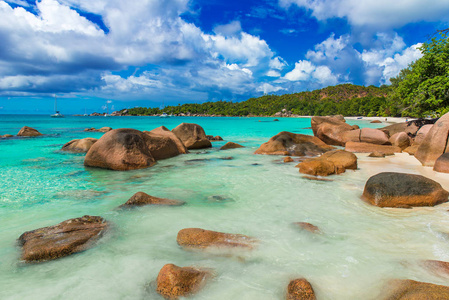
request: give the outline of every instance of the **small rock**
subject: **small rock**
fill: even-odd
[[[294,160],[289,156],[287,157],[285,157],[283,161],[285,163],[294,162]]]
[[[245,147],[241,145],[233,142],[228,142],[219,149],[221,150],[226,150],[231,149],[241,148]]]
[[[367,156],[369,157],[384,158],[386,156],[385,153],[380,152],[376,151],[372,152]]]
[[[382,122],[378,120],[374,120],[369,123],[375,123],[373,124],[378,123],[382,123]]]
[[[33,128],[27,126],[23,126],[19,132],[18,132],[17,136],[23,136],[30,137],[41,136],[42,134],[40,132]]]
[[[1,137],[6,138],[10,138],[14,136],[10,134],[6,134]]]
[[[123,207],[138,206],[151,205],[155,205],[176,206],[180,206],[186,204],[184,203],[186,202],[177,200],[162,198],[151,196],[143,192],[137,192],[124,204],[120,206]]]
[[[110,127],[103,127],[99,129],[96,131],[105,133],[110,131],[113,129]]]
[[[277,122],[279,121],[279,119],[275,119],[272,121]]]
[[[219,248],[224,247],[234,248],[235,247],[252,249],[256,240],[250,237],[244,235],[238,234],[234,234],[211,231],[198,228],[187,228],[179,231],[177,237],[177,243],[184,248],[191,249],[203,249],[211,247]]]
[[[290,282],[287,289],[287,300],[316,300],[315,294],[313,289],[311,285],[306,279],[302,278],[298,279],[297,279],[290,281]]]
[[[294,224],[302,229],[306,230],[312,233],[321,233],[320,229],[316,226],[310,223],[304,222],[296,222],[292,224]]]

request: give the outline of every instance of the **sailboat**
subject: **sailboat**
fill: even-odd
[[[61,118],[65,117],[57,110],[57,101],[56,94],[54,95],[55,97],[55,101],[54,106],[55,114],[52,114],[51,117],[54,118]]]

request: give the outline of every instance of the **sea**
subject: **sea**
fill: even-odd
[[[293,163],[283,163],[283,157],[253,154],[259,146],[281,131],[312,135],[309,118],[280,118],[276,123],[273,118],[187,117],[77,117],[53,118],[41,115],[0,115],[0,134],[17,134],[22,126],[30,126],[45,134],[41,137],[0,139],[0,299],[164,299],[155,292],[155,281],[160,270],[165,264],[172,263],[179,266],[193,266],[210,270],[214,275],[201,290],[188,299],[261,300],[285,299],[288,282],[296,278],[306,278],[312,285],[318,299],[380,299],[391,279],[407,279],[449,285],[449,277],[425,268],[421,262],[429,259],[449,261],[449,204],[434,207],[407,209],[378,208],[363,202],[360,197],[369,177],[380,172],[389,171],[422,174],[439,182],[449,190],[449,176],[421,166],[417,160],[405,153],[385,158],[371,158],[359,153],[359,169],[328,177],[332,182],[305,179]],[[152,168],[130,171],[115,171],[83,167],[84,154],[63,153],[60,148],[70,140],[88,137],[100,138],[103,133],[83,131],[89,127],[133,128],[140,130],[151,130],[162,125],[172,129],[183,122],[200,124],[208,135],[221,136],[225,141],[213,142],[213,148],[192,151],[188,154],[160,161]],[[17,239],[23,232],[60,223],[66,219],[98,214],[113,225],[93,248],[67,257],[42,263],[28,264],[21,261]],[[221,253],[186,251],[177,245],[176,237],[179,230],[190,227],[251,236],[259,241],[255,249]],[[148,206],[125,210],[116,209],[139,190],[153,196],[186,201],[186,205],[178,207]],[[298,228],[293,222],[306,222],[319,226],[321,233],[312,233]],[[218,149],[228,141],[240,143],[244,148],[222,151]],[[372,124],[362,119],[347,122],[364,127],[380,127],[386,124]]]

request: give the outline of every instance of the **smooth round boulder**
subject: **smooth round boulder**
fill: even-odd
[[[302,278],[291,280],[287,288],[287,295],[286,299],[289,300],[316,300],[316,297],[313,289],[311,285],[307,280],[303,278]]]
[[[23,126],[19,132],[18,132],[17,136],[30,137],[34,137],[44,135],[37,130],[33,128],[27,126]]]
[[[327,151],[335,149],[334,147],[328,145],[316,137],[307,135],[300,134],[296,134],[284,131],[274,136],[267,142],[261,145],[255,152],[255,154],[276,155],[303,156],[316,156],[322,154]]]
[[[430,179],[420,175],[390,172],[383,172],[371,177],[366,183],[362,198],[370,204],[381,207],[393,207],[402,208],[426,206],[434,206],[448,201],[449,193],[442,188],[440,184]]]
[[[176,200],[172,199],[160,198],[149,195],[143,192],[137,192],[129,199],[128,199],[126,203],[120,206],[121,207],[132,207],[136,206],[153,205],[176,206],[180,206],[185,204],[185,202],[183,201]]]
[[[242,248],[253,249],[256,240],[248,236],[237,234],[224,233],[196,228],[187,228],[179,231],[177,237],[177,243],[182,247],[188,249],[204,249],[212,247],[215,248],[237,248],[235,247]]]
[[[414,137],[413,145],[420,145],[424,140],[427,134],[431,129],[433,126],[433,124],[426,124],[420,128],[416,134],[415,139]]]
[[[86,215],[80,218],[70,219],[60,223],[58,225],[41,228],[23,233],[19,238],[18,242],[22,249],[21,259],[27,262],[39,262],[51,260],[70,255],[87,249],[93,246],[95,241],[99,239],[108,226],[108,223],[102,218],[98,216],[90,216]]]
[[[83,139],[76,139],[69,142],[63,145],[63,146],[60,151],[65,151],[79,153],[84,153],[88,152],[88,151],[94,143],[98,141],[98,139],[92,138],[85,138]]]
[[[351,125],[347,124],[343,116],[330,116],[324,117],[314,116],[311,120],[311,125],[313,132],[314,136],[317,137],[324,142],[329,145],[344,146],[346,142],[343,136],[345,132],[350,131],[355,129]]]
[[[444,153],[436,160],[433,170],[437,172],[448,173],[449,173],[449,153]]]
[[[324,160],[317,158],[311,158],[313,159],[309,159],[305,160],[299,164],[299,171],[300,173],[305,174],[316,176],[328,176],[336,173],[336,169],[335,165],[331,162],[326,160]]]
[[[212,147],[212,144],[206,136],[204,129],[200,126],[196,124],[190,123],[182,123],[171,131],[183,142],[187,149],[199,149]]]
[[[420,282],[412,280],[401,280],[397,279],[390,282],[387,287],[385,292],[386,296],[381,299],[392,300],[438,300],[449,299],[449,286],[438,285],[430,283]]]
[[[243,148],[245,147],[241,145],[233,142],[228,142],[219,149],[221,150],[226,150],[239,148]]]
[[[350,152],[343,150],[334,150],[324,153],[320,158],[320,159],[324,159],[331,162],[336,166],[337,170],[342,169],[343,171],[347,169],[353,169],[353,170],[357,169],[357,156],[354,154]]]
[[[390,137],[389,141],[393,147],[394,146],[401,148],[403,150],[410,146],[410,139],[408,135],[404,132],[399,132]]]
[[[158,160],[170,158],[182,154],[188,153],[187,149],[181,140],[172,132],[165,127],[161,126],[151,131],[143,131],[148,136],[147,143],[150,151],[154,159]]]
[[[128,129],[124,128],[112,130],[106,133],[95,143],[92,146],[87,153],[84,162],[85,166],[109,169],[122,171],[146,168],[153,166],[156,162],[149,149],[150,137],[144,133],[134,129]]]
[[[156,291],[167,299],[177,299],[180,297],[186,297],[199,291],[203,287],[207,280],[212,274],[207,271],[192,267],[180,267],[173,264],[166,264],[161,269],[156,280],[157,284]]]
[[[449,134],[449,113],[446,113],[435,123],[426,135],[423,141],[414,156],[421,162],[423,166],[433,166],[435,162],[443,153],[448,152],[449,140],[448,138]]]
[[[357,157],[352,153],[342,150],[334,150],[325,153],[321,156],[317,158],[313,158],[305,160],[298,165],[300,173],[316,176],[328,176],[334,174],[339,174],[343,173],[348,169],[357,169]]]

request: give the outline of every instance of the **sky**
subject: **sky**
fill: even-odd
[[[0,113],[51,113],[54,109],[54,96],[58,98],[58,110],[65,114],[104,112],[106,103],[111,111],[138,106],[153,107],[222,100],[239,101],[268,94],[281,94],[305,91],[343,83],[378,86],[386,84],[404,68],[422,56],[418,47],[438,30],[449,28],[449,0],[225,0],[142,0],[136,1],[114,0],[14,0],[6,1],[0,0]]]

